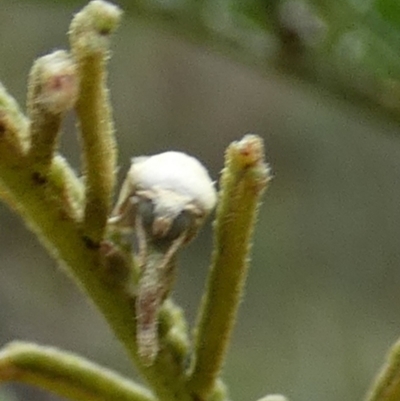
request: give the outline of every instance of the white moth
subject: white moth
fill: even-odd
[[[171,151],[152,156],[145,156],[132,159],[132,164],[124,183],[110,222],[125,230],[134,230],[138,241],[141,274],[139,282],[136,303],[138,352],[146,364],[151,365],[158,354],[158,314],[162,303],[170,291],[174,280],[175,255],[180,248],[194,238],[205,219],[215,206],[217,199],[215,187],[206,169],[197,159],[180,152]]]

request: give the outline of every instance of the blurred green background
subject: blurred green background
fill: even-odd
[[[247,289],[224,372],[233,400],[254,400],[268,393],[281,392],[294,401],[361,400],[390,346],[400,334],[400,138],[398,125],[378,118],[373,110],[360,109],[299,81],[271,73],[263,75],[172,34],[162,28],[127,13],[114,40],[109,79],[121,152],[119,160],[121,180],[128,167],[130,157],[173,149],[193,154],[207,165],[213,178],[218,179],[226,146],[249,131],[265,138],[268,159],[274,172],[274,180],[264,199],[257,228]],[[2,205],[0,211],[0,344],[18,338],[53,345],[81,353],[128,375],[135,374],[125,354],[97,312],[68,278],[47,255],[19,218]],[[0,0],[0,79],[20,103],[24,104],[27,75],[33,59],[54,49],[67,47],[66,32],[75,6],[52,2]],[[186,309],[189,320],[193,322],[204,284],[211,246],[211,224],[183,254],[174,298]],[[79,149],[74,130],[74,119],[71,115],[66,122],[62,139],[62,151],[79,171]],[[7,386],[8,398],[22,400],[57,400],[54,396],[24,386]]]

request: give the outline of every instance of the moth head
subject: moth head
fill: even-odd
[[[119,199],[113,213],[112,220],[127,230],[133,230],[139,220],[148,238],[155,241],[171,241],[182,235],[185,235],[185,242],[189,242],[197,233],[206,218],[214,208],[217,200],[216,190],[213,182],[204,166],[196,159],[184,153],[171,151],[156,155],[134,158],[122,188]]]

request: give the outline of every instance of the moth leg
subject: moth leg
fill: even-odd
[[[158,315],[164,301],[171,290],[175,275],[175,257],[176,253],[185,241],[186,233],[182,233],[168,248],[160,249],[153,247],[148,247],[149,253],[146,254],[139,285],[136,303],[137,333],[137,338],[138,352],[144,363],[149,366],[154,362],[159,350],[158,327]]]
[[[138,243],[138,249],[137,256],[140,272],[144,272],[143,271],[145,267],[148,250],[146,232],[144,227],[143,225],[143,221],[140,215],[139,214],[136,218],[135,225],[135,231]]]
[[[138,204],[138,198],[135,196],[130,196],[122,203],[117,206],[113,211],[111,216],[108,220],[108,223],[116,227],[123,232],[131,232],[135,226]]]

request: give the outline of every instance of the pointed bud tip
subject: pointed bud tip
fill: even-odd
[[[264,149],[263,140],[259,136],[252,134],[247,134],[239,141],[234,142],[232,145],[244,164],[251,165],[264,161]]]
[[[233,142],[228,148],[227,153],[227,157],[230,162],[233,163],[241,169],[251,169],[254,173],[255,181],[261,184],[260,189],[264,186],[272,179],[272,175],[270,167],[265,161],[265,152],[263,139],[257,135],[253,134],[247,134],[239,141]]]
[[[122,14],[122,10],[117,6],[109,2],[101,0],[93,0],[82,11],[87,13],[87,17],[92,19],[93,26],[95,27],[100,34],[105,35],[111,34],[117,27],[120,21]]]

